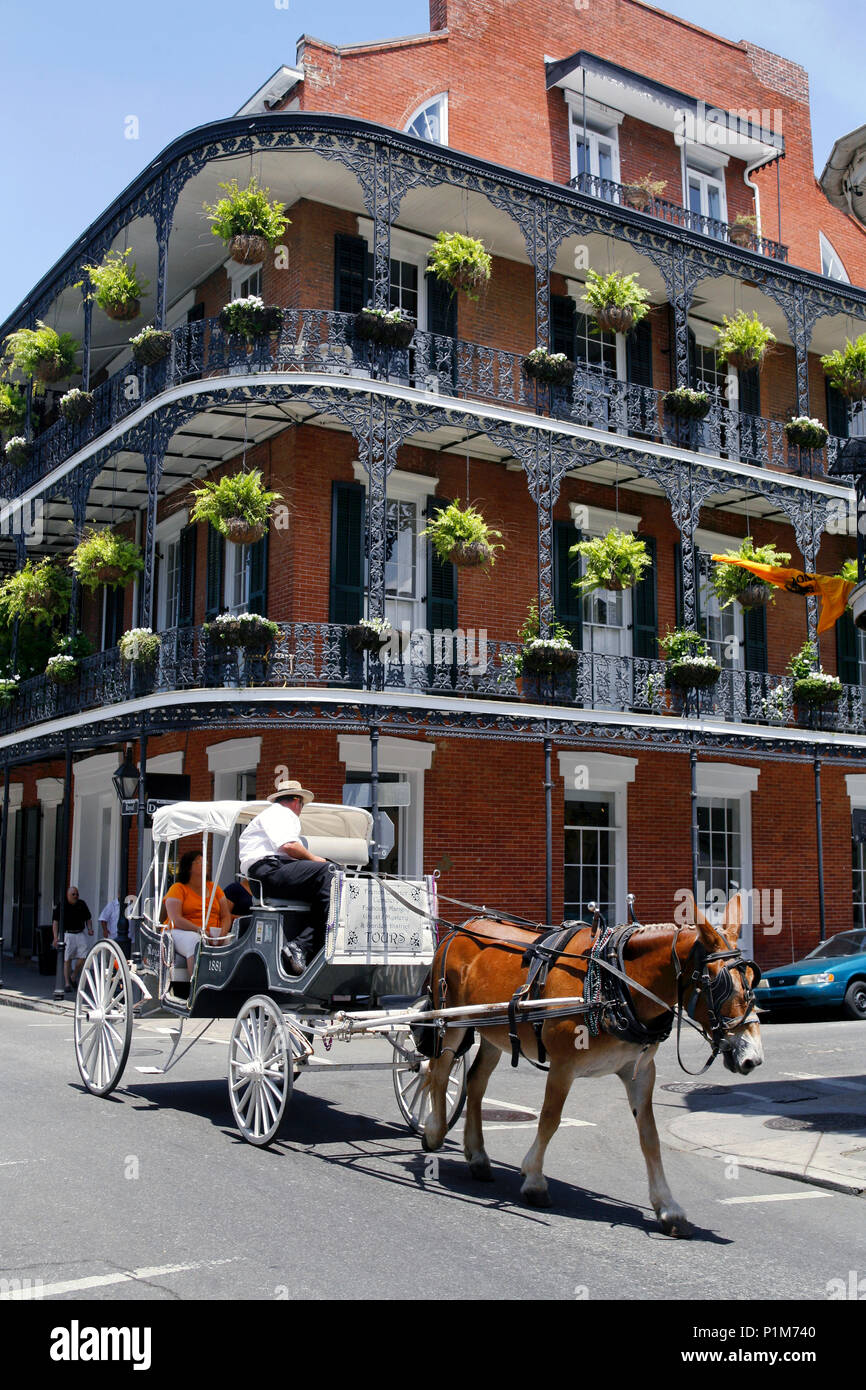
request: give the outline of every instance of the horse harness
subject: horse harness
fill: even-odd
[[[582,921],[567,921],[559,927],[544,929],[538,939],[525,947],[521,942],[490,939],[463,926],[453,928],[444,944],[436,990],[430,992],[434,1007],[445,1007],[447,954],[457,935],[468,935],[490,947],[524,949],[521,963],[528,975],[510,999],[507,1010],[512,1067],[516,1067],[521,1056],[537,1069],[549,1070],[541,1035],[545,1017],[525,1018],[535,1030],[538,1053],[538,1062],[523,1053],[518,1034],[517,1005],[541,998],[551,968],[563,956],[570,941],[583,929],[595,932],[588,950],[567,959],[571,962],[586,961],[583,1002],[574,1004],[569,1015],[585,1015],[590,1035],[597,1036],[599,1031],[645,1049],[668,1039],[677,1018],[677,1059],[682,1070],[700,1076],[714,1061],[727,1036],[743,1029],[753,1018],[754,992],[761,975],[760,968],[737,948],[710,952],[698,935],[683,964],[676,951],[681,928],[676,926],[670,955],[677,983],[677,1001],[674,1009],[626,973],[625,953],[632,936],[641,928],[639,923],[606,927],[599,914],[594,927]],[[682,1062],[680,1044],[683,1014],[690,1025],[700,1032],[713,1051],[700,1072],[690,1072]],[[735,1019],[726,1019],[720,1010],[734,991],[732,971],[740,972],[745,996],[745,1011]],[[640,993],[662,1008],[662,1015],[646,1024],[637,1016],[632,991]],[[704,994],[711,1023],[709,1034],[694,1018],[700,996]],[[462,1055],[472,1044],[474,1032],[469,1028],[454,1056]],[[726,962],[713,977],[708,970],[709,964]],[[432,1055],[441,1054],[441,1037]],[[754,972],[750,983],[745,972]],[[690,985],[691,998],[684,1002]]]

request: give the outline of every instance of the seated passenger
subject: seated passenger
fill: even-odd
[[[225,888],[225,895],[229,902],[231,918],[245,917],[252,911],[253,899],[249,891],[239,882],[235,881]]]
[[[172,929],[172,936],[175,947],[184,957],[191,976],[194,967],[195,953],[202,929],[203,859],[201,851],[191,850],[183,855],[180,862],[177,882],[167,891],[165,906]],[[231,914],[228,900],[220,887],[215,888],[210,881],[204,887],[204,895],[209,902],[214,895],[207,922],[208,938],[214,944],[227,937],[231,929]]]

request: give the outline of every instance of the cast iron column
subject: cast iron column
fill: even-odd
[[[58,872],[55,879],[60,878],[59,893],[56,898],[59,905],[58,943],[54,999],[62,999],[64,994],[64,963],[67,892],[69,885],[69,849],[70,807],[72,792],[72,749],[67,736],[65,755],[64,790],[60,823],[59,845],[56,852]]]
[[[372,835],[373,839],[372,869],[374,874],[378,874],[380,862],[379,827],[379,770],[378,755],[379,729],[373,724],[370,730],[371,752],[371,812],[373,819]]]
[[[0,827],[0,988],[3,984],[2,975],[5,915],[6,868],[8,841],[9,800],[10,782],[10,769],[7,762],[4,771],[4,783],[2,813],[2,827]]]
[[[545,775],[544,787],[545,791],[545,854],[545,924],[552,925],[552,879],[553,867],[552,844],[552,794],[553,784],[551,776],[551,766],[552,740],[548,737],[544,741]]]
[[[698,872],[699,850],[697,770],[698,763],[696,747],[692,747],[690,754],[691,788],[691,846],[692,868],[692,889],[695,905],[695,920],[697,924],[698,891]]]
[[[820,758],[816,755],[814,762],[816,817],[819,903],[820,937],[822,943],[826,938],[825,893],[823,855],[822,800],[821,787],[821,765]]]
[[[137,858],[136,891],[140,895],[144,884],[146,869],[144,862],[144,837],[146,825],[146,770],[148,737],[146,733],[142,732],[139,739],[140,747],[139,772],[137,834]],[[138,931],[133,942],[133,953],[137,953],[139,949]]]

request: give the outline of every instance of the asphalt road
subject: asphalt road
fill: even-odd
[[[69,1019],[5,1007],[0,1010],[0,1278],[41,1281],[41,1296],[65,1300],[391,1298],[825,1300],[831,1280],[866,1276],[863,1200],[665,1147],[665,1126],[687,1102],[671,1042],[660,1051],[656,1110],[669,1184],[697,1229],[690,1243],[662,1236],[649,1206],[645,1170],[624,1092],[616,1077],[577,1083],[568,1099],[565,1124],[547,1152],[553,1210],[528,1209],[519,1200],[519,1165],[534,1129],[514,1108],[539,1106],[544,1079],[524,1065],[513,1072],[504,1059],[490,1083],[488,1146],[497,1179],[493,1186],[474,1183],[463,1160],[458,1128],[434,1161],[399,1119],[389,1071],[308,1072],[295,1090],[285,1142],[268,1151],[251,1148],[234,1132],[226,1094],[226,1041],[203,1041],[165,1078],[141,1076],[134,1067],[157,1064],[167,1046],[161,1022],[138,1024],[122,1088],[103,1101],[84,1091],[75,1066]],[[765,1027],[767,1062],[754,1076],[763,1081],[797,1072],[862,1076],[866,1024],[823,1021]],[[391,1060],[387,1044],[334,1044],[332,1061]],[[712,1083],[748,1086],[716,1065]]]

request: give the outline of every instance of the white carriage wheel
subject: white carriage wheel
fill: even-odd
[[[228,1066],[229,1098],[235,1122],[243,1138],[254,1146],[266,1146],[277,1138],[292,1094],[293,1084],[292,1054],[287,1031],[281,1010],[269,996],[259,995],[251,998],[242,1007],[234,1023],[230,1044]]]
[[[422,1132],[431,1108],[429,1093],[426,1083],[429,1061],[416,1051],[411,1033],[405,1033],[394,1046],[392,1072],[395,1094],[400,1111],[409,1126],[418,1134]],[[467,1058],[465,1054],[453,1060],[446,1087],[446,1130],[450,1130],[461,1115],[466,1099]]]
[[[74,1025],[74,1041],[77,1064],[86,1088],[95,1095],[106,1096],[117,1086],[125,1067],[131,1042],[133,1019],[132,982],[126,958],[114,941],[106,939],[97,942],[88,953],[81,972],[75,1002]]]

